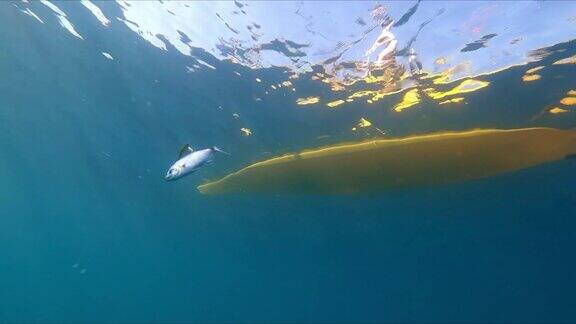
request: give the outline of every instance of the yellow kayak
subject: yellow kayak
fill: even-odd
[[[461,132],[451,132],[392,139],[382,139],[350,144],[342,144],[274,158],[253,164],[216,181],[201,185],[197,188],[202,194],[279,193],[308,194],[351,194],[382,191],[408,187],[425,186],[483,178],[563,159],[576,153],[576,131],[547,128],[524,128],[510,130],[484,129]]]

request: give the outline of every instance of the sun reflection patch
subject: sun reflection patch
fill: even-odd
[[[542,77],[541,76],[537,74],[532,74],[534,75],[524,75],[522,78],[523,81],[526,82],[530,82],[538,80]]]
[[[561,98],[560,103],[562,103],[564,105],[576,105],[576,97],[567,97],[562,99]]]
[[[369,84],[374,83],[381,83],[386,81],[386,76],[378,76],[368,75],[370,76],[366,76],[363,80],[367,83]]]
[[[318,97],[307,97],[305,98],[298,98],[296,101],[297,105],[309,105],[316,104],[320,102],[320,98]]]
[[[573,64],[576,64],[576,55],[563,59],[559,60],[553,63],[553,65]]]
[[[326,104],[328,107],[333,108],[338,106],[346,102],[344,101],[346,100],[335,100],[337,101],[333,101]]]
[[[535,67],[526,71],[525,74],[531,74],[539,71],[543,69],[545,67],[543,66],[538,66],[536,67]]]
[[[370,121],[364,118],[361,118],[357,126],[362,128],[371,126],[373,124]]]
[[[447,64],[447,59],[444,57],[438,57],[435,61],[434,63],[438,65],[443,65]]]
[[[422,79],[432,79],[434,84],[447,84],[451,82],[455,77],[455,76],[470,72],[472,68],[472,64],[467,61],[458,64],[458,65],[451,67],[440,73],[436,74],[430,74],[426,76],[422,77]]]
[[[568,112],[568,110],[557,107],[554,107],[548,111],[552,114],[559,114]]]
[[[361,118],[358,123],[357,126],[352,128],[353,131],[356,131],[358,127],[359,128],[363,128],[372,126],[372,123],[368,120],[364,118]]]
[[[247,128],[242,128],[240,129],[244,136],[248,136],[252,135],[252,133],[251,129]]]
[[[346,89],[345,86],[340,83],[336,82],[332,82],[330,83],[331,87],[331,90],[334,91],[344,91]]]
[[[348,97],[349,99],[358,98],[366,96],[373,95],[377,93],[377,91],[365,90],[363,91],[358,91],[354,93]]]

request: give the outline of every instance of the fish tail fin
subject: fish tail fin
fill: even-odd
[[[215,146],[212,148],[213,150],[226,155],[230,156],[231,154],[227,152],[222,150],[219,148]]]

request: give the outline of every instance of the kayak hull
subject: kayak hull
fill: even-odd
[[[374,192],[413,187],[436,185],[483,178],[563,159],[576,153],[576,131],[547,128],[524,128],[507,130],[489,129],[432,134],[395,139],[382,139],[350,144],[337,145],[274,158],[253,164],[219,180],[201,185],[197,189],[204,194],[229,194],[252,193],[275,194],[352,194]]]

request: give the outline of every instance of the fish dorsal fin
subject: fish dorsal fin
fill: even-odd
[[[185,144],[180,150],[179,155],[179,159],[194,152],[193,148],[189,145],[191,144]]]

